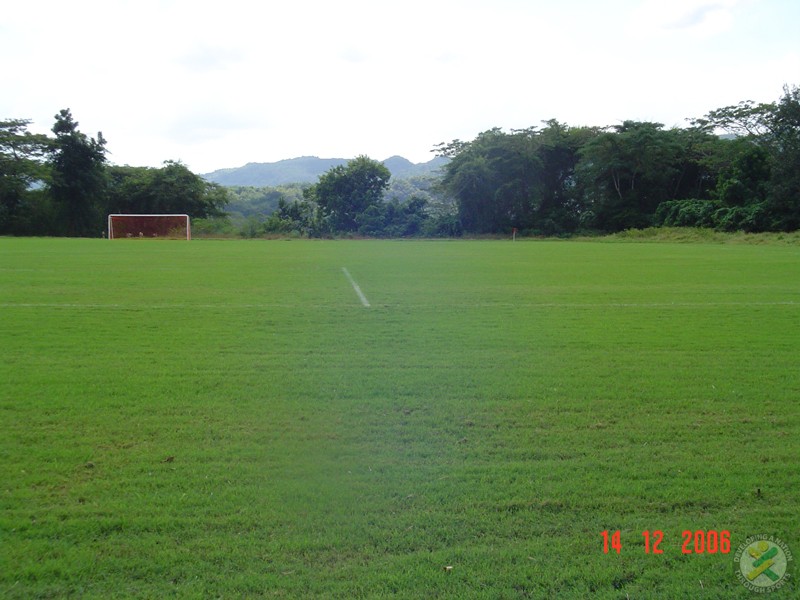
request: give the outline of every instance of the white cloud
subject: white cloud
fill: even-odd
[[[663,36],[678,32],[687,33],[697,38],[709,38],[731,29],[734,23],[734,10],[738,4],[737,0],[644,0],[632,14],[629,26],[632,34],[641,38],[645,38],[655,35]]]
[[[552,117],[574,125],[606,125],[630,118],[677,124],[715,108],[749,98],[761,101],[778,99],[783,83],[798,83],[796,30],[800,29],[800,4],[793,0],[625,0],[552,2],[541,0],[407,0],[403,2],[295,0],[288,2],[153,0],[82,1],[29,0],[10,4],[0,16],[0,68],[4,76],[0,117],[33,118],[36,131],[48,131],[58,110],[69,106],[87,134],[103,130],[116,163],[159,165],[164,159],[180,159],[199,172],[257,161],[270,161],[305,154],[345,157],[365,153],[379,159],[400,153],[415,161],[427,160],[434,144],[456,138],[470,139],[488,127],[523,128]]]
[[[221,46],[215,46],[201,43],[191,49],[180,57],[179,62],[192,71],[207,72],[223,70],[234,67],[237,63],[241,63],[245,58],[244,52],[240,48]]]

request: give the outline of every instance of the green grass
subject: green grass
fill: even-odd
[[[800,247],[704,243],[274,241],[270,242],[192,242],[0,239],[0,596],[11,598],[81,597],[478,598],[750,598],[734,576],[733,555],[683,555],[682,530],[731,530],[733,550],[751,534],[774,533],[800,553],[798,463],[800,451]],[[664,530],[663,555],[644,554],[643,530]],[[622,531],[623,553],[602,553],[602,530]],[[364,308],[341,270],[346,266],[372,305]]]

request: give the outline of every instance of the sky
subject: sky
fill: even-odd
[[[262,1],[148,0],[26,0],[6,3],[0,14],[0,118],[30,118],[32,132],[49,132],[58,110],[69,108],[84,134],[104,133],[111,164],[158,167],[166,160],[181,161],[196,173],[297,157],[350,158],[363,154],[380,161],[397,154],[419,163],[431,159],[437,143],[471,139],[494,126],[507,131],[539,125],[550,118],[572,126],[610,126],[626,120],[654,121],[678,128],[714,109],[747,100],[770,102],[780,99],[784,85],[800,85],[800,2],[794,0],[313,0]]]

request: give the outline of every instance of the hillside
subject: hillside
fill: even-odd
[[[269,163],[249,163],[241,167],[222,169],[201,176],[206,180],[226,186],[253,186],[258,187],[277,186],[295,183],[314,183],[324,173],[336,166],[345,164],[349,159],[310,157],[306,156]],[[401,156],[394,156],[382,161],[395,178],[404,178],[428,174],[433,172],[448,161],[444,158],[438,157],[424,163],[415,164]]]

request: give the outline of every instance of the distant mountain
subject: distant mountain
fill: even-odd
[[[271,187],[295,183],[315,183],[320,176],[335,166],[346,164],[349,160],[336,158],[326,159],[315,157],[301,157],[270,163],[249,163],[241,167],[224,169],[201,175],[205,180],[225,186],[240,186]],[[447,158],[437,157],[425,163],[415,164],[401,156],[393,156],[382,162],[396,179],[431,174],[447,162]]]
[[[448,163],[450,159],[443,157],[436,157],[424,163],[414,163],[400,156],[393,156],[381,162],[391,171],[393,177],[400,179],[434,174],[442,167]]]

